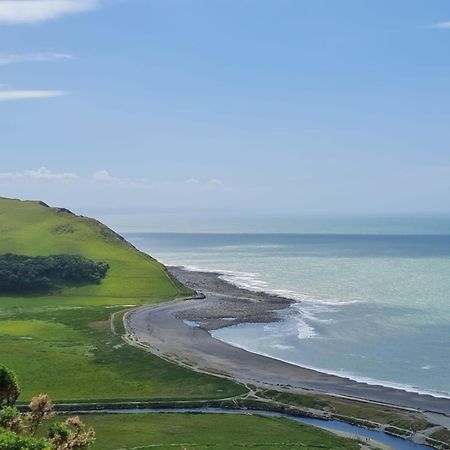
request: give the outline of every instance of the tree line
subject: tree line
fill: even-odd
[[[108,263],[94,261],[82,256],[65,254],[33,257],[8,253],[0,255],[0,293],[5,292],[21,293],[19,292],[50,290],[57,287],[60,282],[91,283],[98,284],[105,277],[109,267]]]

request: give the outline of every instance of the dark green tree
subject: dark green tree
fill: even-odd
[[[3,408],[5,406],[13,406],[18,398],[20,394],[20,390],[16,375],[13,371],[4,366],[0,366],[0,408]]]

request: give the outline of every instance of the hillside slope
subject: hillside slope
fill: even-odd
[[[65,209],[51,208],[40,202],[21,201],[0,198],[0,254],[9,252],[33,256],[64,253],[77,254],[96,260],[106,262],[111,266],[105,278],[98,286],[94,284],[67,288],[53,295],[29,295],[25,296],[0,294],[0,362],[16,371],[23,387],[21,400],[25,400],[38,392],[46,392],[56,400],[94,400],[171,398],[179,399],[221,397],[242,392],[242,387],[211,376],[199,375],[166,362],[152,355],[125,345],[119,335],[111,331],[110,316],[134,305],[157,303],[193,294],[169,275],[162,264],[136,249],[111,230],[96,220],[75,215]]]
[[[64,290],[65,295],[83,295],[101,297],[121,297],[143,299],[154,302],[191,294],[191,292],[171,278],[164,266],[149,256],[139,251],[126,241],[107,227],[94,219],[74,215],[69,210],[58,208],[51,208],[40,202],[24,201],[0,198],[0,254],[8,252],[33,256],[63,253],[82,255],[95,260],[107,261],[111,266],[106,280],[99,285]]]

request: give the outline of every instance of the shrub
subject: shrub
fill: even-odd
[[[0,365],[0,408],[6,406],[10,406],[14,405],[16,401],[20,394],[20,390],[18,382],[15,373],[11,370],[6,367]]]

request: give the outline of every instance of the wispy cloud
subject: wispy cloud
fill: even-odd
[[[12,24],[18,24],[22,23],[27,24],[43,22],[44,21],[57,19],[65,15],[84,12],[96,9],[100,5],[100,0],[0,0],[0,22]]]
[[[430,26],[431,28],[442,29],[450,29],[450,21],[443,21],[445,22],[441,22],[433,24]]]
[[[213,188],[221,188],[224,186],[224,182],[221,180],[216,178],[212,178],[207,181],[206,186]]]
[[[108,171],[104,169],[96,171],[92,175],[86,176],[73,172],[61,172],[53,171],[44,166],[40,167],[41,168],[11,172],[0,172],[0,180],[13,181],[33,180],[38,181],[73,181],[75,180],[84,183],[105,183],[105,182],[118,184],[119,185],[128,185],[147,182],[147,180],[136,180],[112,176]]]
[[[15,54],[0,54],[0,65],[6,65],[18,63],[31,62],[42,62],[62,60],[69,60],[74,59],[73,55],[63,53],[45,52],[41,52],[37,53]]]
[[[195,178],[191,178],[185,181],[185,185],[190,187],[193,188],[205,188],[216,189],[225,187],[225,183],[221,180],[217,178],[211,178],[205,181],[202,181]]]
[[[42,167],[35,169],[10,172],[0,172],[0,182],[3,186],[11,184],[32,186],[37,189],[41,186],[45,186],[49,182],[66,184],[70,182],[70,186],[76,186],[81,189],[90,188],[94,190],[106,186],[116,192],[133,190],[155,194],[162,193],[186,195],[189,193],[196,195],[213,195],[228,192],[233,192],[235,189],[227,187],[224,182],[216,178],[212,178],[205,180],[190,179],[185,181],[179,180],[153,180],[146,178],[130,178],[115,176],[105,169],[98,170],[88,175],[67,171],[53,171],[42,165]]]
[[[46,98],[57,97],[65,95],[66,91],[54,90],[0,90],[0,102],[13,101],[32,99]]]
[[[0,180],[22,180],[27,179],[36,180],[59,181],[68,181],[75,180],[81,178],[76,173],[66,172],[55,172],[50,170],[45,167],[40,168],[35,170],[26,170],[19,172],[6,172],[0,173]]]
[[[97,181],[106,182],[111,182],[120,181],[120,179],[111,175],[107,170],[99,170],[93,174],[93,179]]]

